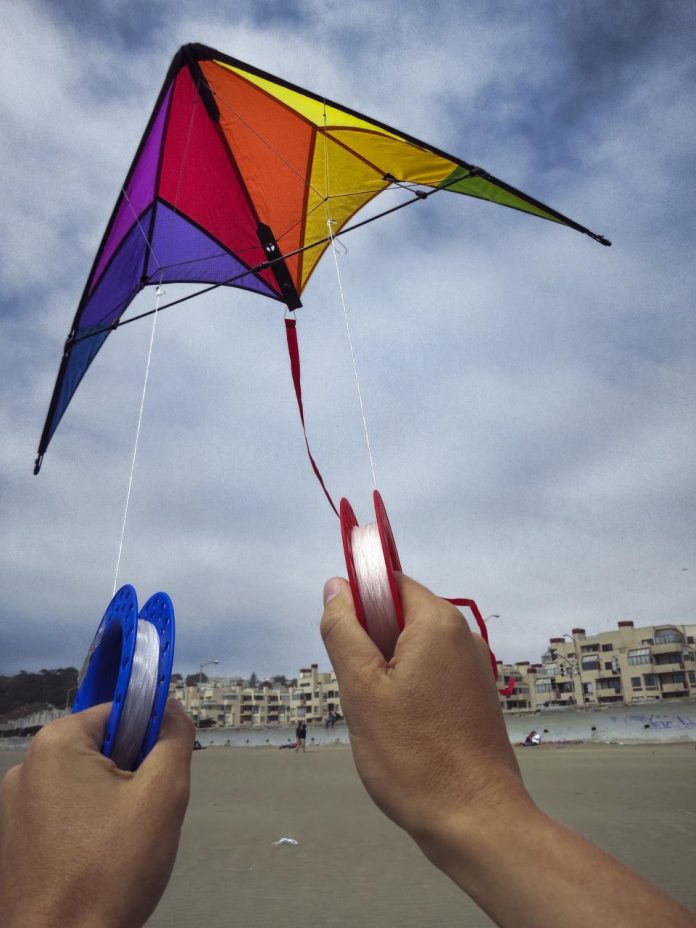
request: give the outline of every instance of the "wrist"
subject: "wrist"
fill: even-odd
[[[411,834],[421,850],[433,864],[449,876],[466,892],[475,896],[478,881],[487,879],[488,871],[494,868],[507,847],[524,842],[523,838],[540,825],[544,815],[536,806],[520,781],[516,777],[502,790],[485,797],[463,809],[431,816],[427,824]]]

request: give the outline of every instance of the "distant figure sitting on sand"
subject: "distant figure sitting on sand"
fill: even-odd
[[[296,729],[296,743],[295,748],[298,752],[301,748],[304,753],[306,749],[306,724],[303,722],[298,722]]]
[[[541,739],[541,737],[537,731],[533,729],[527,736],[524,742],[524,746],[539,746]]]
[[[459,610],[405,576],[396,573],[405,617],[405,630],[396,647],[396,659],[387,663],[357,620],[348,582],[337,578],[326,583],[321,631],[338,680],[356,768],[373,801],[501,928],[536,928],[610,925],[617,928],[696,928],[696,919],[670,896],[540,810],[527,792],[506,729],[485,643],[470,631]],[[169,700],[158,741],[135,774],[121,771],[100,753],[111,706],[106,703],[50,723],[35,736],[23,764],[10,769],[0,787],[0,910],[3,928],[54,928],[72,926],[143,927],[156,907],[172,873],[189,796],[194,727],[177,700]],[[297,894],[284,921],[295,926],[308,921]],[[204,922],[207,900],[198,913],[182,913],[176,925]],[[368,892],[361,924],[378,923]],[[297,744],[305,745],[306,725],[297,725]],[[374,893],[382,890],[383,873],[374,873]],[[235,841],[234,804],[230,810],[230,841]],[[436,898],[430,924],[438,923]],[[336,842],[356,838],[335,833]]]

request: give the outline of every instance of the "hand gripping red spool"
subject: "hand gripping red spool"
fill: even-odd
[[[345,560],[357,618],[388,661],[392,657],[398,636],[404,627],[404,615],[397,582],[393,571],[403,571],[391,527],[381,495],[375,489],[373,496],[376,519],[374,525],[365,528],[376,528],[379,541],[379,552],[374,545],[363,552],[373,561],[370,565],[363,564],[358,569],[354,552],[354,530],[361,528],[348,499],[342,498],[340,505],[340,521]],[[496,659],[489,644],[487,627],[475,600],[448,597],[447,601],[459,607],[469,607],[488,648],[493,675],[497,680],[498,672]],[[371,589],[366,575],[376,572],[382,584],[381,598],[379,589]],[[505,689],[498,691],[504,695],[512,695],[515,682],[511,679]]]

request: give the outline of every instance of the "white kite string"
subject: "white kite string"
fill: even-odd
[[[336,243],[333,231],[333,221],[328,210],[329,190],[329,173],[326,125],[326,103],[324,100],[324,164],[326,183],[326,195],[325,202],[327,229],[333,255],[339,293],[351,356],[355,382],[362,419],[365,439],[374,488],[377,489],[376,474],[369,435],[365,410],[358,374],[354,348],[344,293],[340,273]]]
[[[391,654],[399,631],[397,617],[392,594],[389,583],[383,550],[377,523],[370,523],[363,526],[353,526],[351,534],[353,560],[360,598],[362,604],[369,635],[383,654]]]
[[[160,300],[163,293],[162,287],[159,283],[156,288],[155,310],[153,316],[146,366],[133,451],[120,537],[112,595],[116,593],[128,513],[132,488],[139,440],[140,435],[151,361]]]
[[[137,621],[136,644],[129,683],[111,757],[118,767],[124,770],[132,770],[143,743],[148,723],[151,716],[157,683],[160,648],[160,640],[156,627],[149,621],[141,619]]]
[[[136,221],[159,272],[160,279],[157,285],[154,311],[142,393],[130,471],[117,557],[112,596],[116,592],[122,555],[125,532],[133,481],[139,439],[141,428],[155,333],[158,313],[161,297],[163,295],[162,280],[163,269],[154,252],[151,243],[136,215]],[[187,159],[194,117],[199,97],[199,87],[197,83],[196,92],[191,109],[184,152],[179,169],[176,192],[173,205],[176,213],[178,207],[178,203],[185,163]],[[135,212],[125,189],[122,190],[132,212]]]

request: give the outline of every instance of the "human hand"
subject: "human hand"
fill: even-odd
[[[134,928],[141,927],[155,908],[167,884],[176,856],[181,826],[189,798],[189,771],[194,729],[178,703],[169,700],[158,742],[135,773],[123,771],[99,752],[111,705],[104,704],[49,724],[36,735],[22,765],[10,769],[0,785],[0,908],[6,928],[72,928]]]
[[[502,928],[534,928],[562,924],[574,928],[609,920],[614,926],[696,928],[696,918],[673,900],[609,856],[540,812],[526,792],[505,729],[485,643],[472,633],[456,608],[406,577],[396,573],[404,609],[405,627],[397,641],[393,658],[388,663],[356,620],[349,584],[337,578],[325,584],[322,634],[339,682],[342,708],[348,723],[356,767],[371,797],[388,816],[412,835],[426,855],[477,902]],[[539,873],[554,885],[553,895],[538,891]]]
[[[397,574],[406,625],[397,642],[393,658],[387,662],[357,621],[348,582],[338,579],[329,580],[325,588],[325,610],[320,629],[339,683],[342,709],[347,719],[356,767],[371,797],[389,817],[411,834],[433,858],[443,837],[455,822],[464,831],[505,816],[512,807],[530,805],[505,728],[485,642],[473,635],[459,610],[407,577]]]

